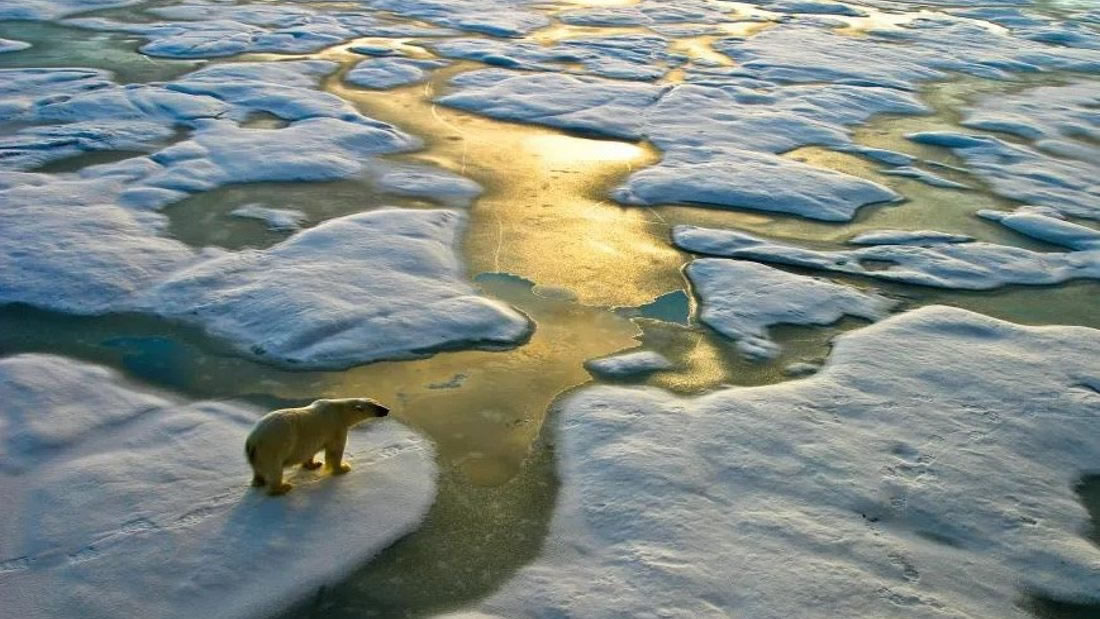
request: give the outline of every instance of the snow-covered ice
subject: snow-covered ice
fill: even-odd
[[[653,351],[638,351],[625,353],[603,358],[590,360],[585,362],[585,368],[595,375],[612,378],[625,378],[645,375],[657,371],[670,369],[673,365],[665,356]]]
[[[446,66],[448,62],[442,60],[380,57],[367,59],[360,62],[347,73],[344,78],[350,84],[366,88],[377,89],[388,89],[420,82],[427,79],[429,71]]]
[[[861,233],[848,240],[848,244],[861,245],[923,245],[943,243],[958,243],[972,241],[974,238],[964,235],[947,233],[931,230],[878,230]]]
[[[685,250],[697,253],[773,263],[832,272],[861,275],[885,280],[950,289],[987,290],[1009,285],[1053,285],[1076,279],[1100,279],[1100,250],[1089,244],[1083,250],[1062,252],[1040,252],[1012,246],[983,242],[952,242],[948,240],[921,245],[903,244],[880,244],[840,251],[820,251],[767,240],[739,231],[710,229],[691,226],[677,226],[672,233],[675,244]],[[1044,225],[1021,226],[1018,231],[1039,230],[1030,235],[1052,243],[1089,238],[1091,229],[1053,218]]]
[[[0,53],[19,51],[30,48],[32,44],[23,41],[0,38]]]
[[[375,360],[422,356],[440,349],[464,347],[508,347],[524,340],[533,328],[528,319],[507,305],[480,296],[462,276],[463,268],[455,250],[466,218],[462,212],[442,210],[385,209],[329,220],[264,251],[246,250],[215,257],[174,273],[127,302],[128,308],[196,324],[236,345],[243,352],[276,364],[318,368],[344,368]]]
[[[876,320],[884,317],[895,302],[877,294],[861,291],[856,288],[811,277],[796,275],[758,263],[716,258],[706,258],[693,261],[684,269],[701,301],[700,321],[736,341],[737,349],[750,359],[769,359],[779,354],[779,346],[769,338],[768,327],[781,324],[828,325],[847,315]]]
[[[249,487],[251,472],[242,454],[245,435],[262,411],[226,403],[208,402],[183,403],[129,384],[105,368],[50,355],[27,354],[0,359],[0,428],[0,488],[6,501],[0,519],[0,589],[5,615],[31,619],[61,617],[266,617],[340,579],[418,525],[434,500],[436,471],[432,444],[394,420],[379,421],[349,435],[348,456],[353,470],[345,477],[302,471],[294,474],[295,491],[277,499]]]
[[[46,20],[55,19],[77,13],[101,9],[139,4],[143,0],[0,0],[0,19],[7,20]]]
[[[686,399],[656,388],[599,386],[577,391],[559,405],[555,449],[561,485],[549,535],[540,557],[466,616],[531,617],[562,616],[781,617],[930,617],[963,616],[1030,617],[1018,602],[1027,592],[1100,603],[1100,549],[1082,535],[1090,519],[1072,490],[1083,474],[1100,466],[1100,444],[1093,440],[1100,425],[1100,331],[1077,327],[1023,327],[953,308],[932,306],[905,313],[839,337],[823,370],[810,377],[777,385],[730,389]]]

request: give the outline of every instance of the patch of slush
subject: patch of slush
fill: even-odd
[[[356,86],[367,88],[384,90],[416,83],[426,80],[429,71],[447,66],[448,62],[441,60],[379,57],[364,60],[355,65],[344,77],[345,81]]]
[[[55,356],[29,354],[0,359],[0,425],[3,429],[0,487],[6,499],[1,520],[0,592],[8,615],[31,619],[71,616],[102,618],[126,616],[247,618],[268,616],[336,581],[418,526],[434,500],[437,471],[431,443],[394,421],[377,422],[349,436],[348,455],[353,471],[341,478],[301,471],[293,475],[294,491],[276,499],[248,486],[252,475],[242,453],[244,438],[261,411],[215,402],[184,403],[128,385],[111,370]]]
[[[846,315],[859,317],[873,321],[885,317],[895,302],[879,295],[820,279],[793,274],[757,263],[716,258],[694,260],[684,269],[700,299],[700,321],[735,341],[739,352],[748,358],[757,360],[775,358],[781,349],[769,336],[768,327],[781,324],[828,325],[836,322]]]
[[[1082,473],[1100,467],[1100,446],[1093,440],[1100,425],[1099,331],[1078,327],[1024,327],[941,305],[908,312],[839,337],[823,370],[810,377],[777,385],[725,390],[684,399],[657,388],[601,386],[579,390],[560,403],[555,444],[561,488],[543,555],[467,616],[530,617],[562,616],[781,617],[930,617],[963,616],[1030,617],[1017,602],[1025,592],[1100,603],[1100,549],[1083,536],[1090,517],[1073,492]]]
[[[657,371],[670,369],[673,365],[665,356],[653,351],[637,351],[599,359],[590,360],[585,362],[585,368],[595,375],[610,378],[626,378],[644,376]]]
[[[194,324],[237,345],[241,352],[281,365],[339,369],[381,359],[413,358],[441,349],[465,347],[504,348],[525,340],[532,327],[528,319],[505,304],[479,296],[462,275],[462,265],[456,251],[466,216],[458,211],[383,209],[331,220],[306,230],[267,250],[227,253],[179,271],[128,301],[129,308]]]
[[[265,223],[267,228],[274,231],[295,231],[299,229],[309,220],[304,212],[297,210],[266,207],[258,203],[251,203],[232,210],[229,214],[236,217],[260,220]]]
[[[987,290],[1010,285],[1054,285],[1074,279],[1100,279],[1100,246],[1082,243],[1082,239],[1095,238],[1099,233],[1089,228],[1054,218],[1035,214],[1023,216],[1011,215],[1004,219],[1009,228],[1016,217],[1026,217],[1027,223],[1013,228],[1039,240],[1083,249],[1065,252],[1038,252],[1016,247],[983,242],[955,242],[948,240],[921,245],[903,244],[881,244],[841,251],[820,251],[763,239],[738,231],[709,229],[692,226],[677,226],[673,231],[673,242],[683,250],[704,254],[765,262],[833,272],[861,275],[885,280],[950,289]]]
[[[491,68],[462,75],[451,80],[457,91],[439,98],[440,103],[497,118],[542,124],[571,130],[594,131],[613,137],[635,139],[646,138],[665,153],[660,163],[631,175],[611,196],[623,204],[699,203],[797,214],[804,217],[833,221],[849,221],[862,205],[897,200],[899,196],[886,187],[856,177],[814,167],[776,155],[807,144],[822,144],[841,149],[851,144],[847,128],[880,113],[917,114],[928,110],[908,93],[891,89],[838,85],[790,86],[767,89],[725,84],[689,84],[665,87],[559,74],[531,74]]]

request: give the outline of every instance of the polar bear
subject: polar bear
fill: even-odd
[[[348,428],[365,420],[388,416],[388,408],[369,398],[346,398],[342,399],[320,399],[305,407],[281,409],[270,412],[259,420],[245,441],[245,455],[254,472],[252,486],[266,486],[270,495],[282,495],[293,487],[283,481],[283,467],[298,464],[307,469],[316,469],[322,465],[313,458],[318,451],[325,450],[325,463],[334,475],[350,471],[350,466],[342,460]]]

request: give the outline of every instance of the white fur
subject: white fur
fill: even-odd
[[[283,494],[293,487],[282,480],[284,466],[300,464],[309,470],[321,466],[314,459],[315,454],[323,449],[325,453],[325,466],[335,474],[346,473],[351,468],[342,459],[349,427],[365,420],[388,415],[387,408],[368,398],[320,399],[305,407],[282,409],[270,412],[258,421],[246,440],[245,453],[254,473],[253,486],[267,485],[269,495]]]

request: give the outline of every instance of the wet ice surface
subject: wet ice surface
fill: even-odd
[[[22,355],[0,359],[0,396],[3,400],[0,485],[6,500],[1,522],[0,588],[7,614],[31,618],[75,616],[102,618],[125,616],[192,617],[197,614],[224,617],[264,617],[338,579],[417,526],[434,499],[437,471],[430,442],[394,421],[380,421],[364,432],[352,431],[346,456],[354,466],[345,478],[303,471],[290,476],[296,487],[283,501],[248,486],[252,474],[241,456],[243,438],[263,410],[218,402],[185,402],[133,386],[105,368],[47,355]]]
[[[937,617],[947,615],[1028,616],[1016,603],[1019,589],[1075,599],[1092,596],[1100,585],[1100,550],[1081,535],[1089,517],[1072,490],[1083,471],[1100,456],[1091,436],[1100,416],[1098,331],[1078,328],[1024,328],[955,309],[926,307],[840,337],[824,370],[810,378],[771,387],[723,390],[698,399],[681,399],[653,388],[602,387],[583,390],[562,402],[556,437],[562,487],[544,554],[479,607],[501,617],[558,615],[639,616],[656,609],[674,616],[724,616],[732,607],[752,617],[817,616]]]
[[[1097,430],[1096,332],[1081,328],[1023,329],[952,309],[912,309],[938,300],[1026,322],[1100,324],[1093,310],[1100,262],[1095,189],[1100,15],[1075,2],[593,1],[358,0],[351,2],[0,2],[0,20],[0,32],[0,270],[4,366],[27,406],[2,419],[5,486],[16,488],[20,508],[0,515],[0,587],[19,588],[17,611],[63,616],[115,580],[126,584],[88,613],[188,613],[232,590],[230,614],[272,614],[294,602],[293,616],[419,616],[464,606],[508,616],[646,614],[698,616],[1022,614],[1097,602],[1096,551],[1074,489],[1100,461],[1085,439]],[[260,410],[203,399],[239,393],[272,405],[320,395],[381,395],[439,446],[416,442],[416,471],[442,466],[439,498],[421,528],[333,590],[319,590],[416,526],[432,498],[418,478],[328,492],[323,480],[299,493],[349,512],[389,491],[400,497],[379,527],[358,527],[340,565],[320,560],[334,542],[328,536],[287,569],[276,547],[260,559],[288,580],[282,596],[254,592],[235,566],[251,549],[230,545],[209,556],[191,546],[163,570],[142,567],[172,536],[225,520],[225,493],[163,495],[162,480],[207,492],[239,458],[239,438]],[[22,354],[38,349],[95,359],[188,395],[161,395],[76,361]],[[589,379],[618,384],[572,392],[541,439],[539,427],[552,398]],[[172,570],[187,575],[149,608],[136,592]],[[57,505],[40,537],[23,539],[25,509]],[[325,505],[295,518],[314,538],[331,528]],[[104,495],[56,491],[92,477],[115,481]],[[393,428],[361,435],[372,446],[418,436]],[[192,518],[172,502],[184,496],[213,510]],[[37,607],[37,587],[74,590]],[[113,552],[131,560],[86,572]],[[554,463],[565,485],[554,503]],[[194,450],[225,450],[215,464]],[[206,555],[204,573],[185,563]],[[935,87],[959,79],[953,96]],[[155,467],[132,464],[154,453]]]

